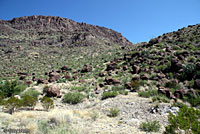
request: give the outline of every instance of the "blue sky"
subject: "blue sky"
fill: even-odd
[[[0,19],[7,20],[17,17],[35,15],[42,15],[59,16],[71,19],[80,22],[84,22],[90,24],[102,26],[113,29],[119,32],[129,40],[134,43],[148,41],[152,38],[163,34],[164,33],[171,32],[179,29],[188,25],[199,24],[200,22],[200,0],[0,0]]]

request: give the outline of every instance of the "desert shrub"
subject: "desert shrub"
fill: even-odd
[[[22,97],[22,106],[27,107],[29,107],[33,109],[35,106],[38,100],[37,97],[34,97],[29,95],[25,95],[23,96]]]
[[[81,93],[77,92],[75,93],[69,93],[65,94],[62,101],[65,103],[74,104],[76,104],[82,102],[82,101],[85,96]]]
[[[173,115],[171,112],[168,117],[169,124],[170,125],[166,126],[165,134],[176,134],[183,133],[183,130],[186,133],[199,134],[200,132],[200,120],[199,122],[200,116],[200,111],[191,107],[192,108],[185,106],[187,105],[182,105],[182,106],[177,114],[178,115]]]
[[[91,117],[93,121],[96,121],[99,116],[100,115],[96,112],[95,112],[91,114]]]
[[[4,100],[5,97],[1,94],[0,95],[0,105],[1,105],[3,100]]]
[[[126,95],[128,95],[128,91],[119,91],[119,94]]]
[[[131,86],[134,91],[139,90],[139,88],[141,85],[140,81],[138,80],[132,80],[131,82]]]
[[[108,116],[111,117],[115,117],[119,115],[120,110],[117,108],[111,108],[109,111],[109,112]]]
[[[21,95],[22,96],[28,95],[34,97],[38,97],[40,94],[41,93],[33,89],[30,89],[28,90]]]
[[[141,97],[147,98],[158,95],[158,91],[156,90],[149,90],[147,91],[142,91],[137,94]]]
[[[140,128],[142,131],[149,132],[158,132],[159,131],[161,126],[160,125],[158,121],[146,121],[148,122],[143,122],[140,124]]]
[[[71,127],[70,129],[70,124],[65,122],[63,123],[52,123],[51,121],[47,120],[42,120],[38,122],[37,127],[38,125],[38,129],[36,133],[37,134],[77,134],[76,130],[72,129]]]
[[[102,95],[102,100],[109,98],[112,98],[117,96],[118,94],[118,92],[116,91],[106,91],[108,92],[104,92]]]
[[[52,108],[54,107],[53,100],[49,97],[44,96],[41,100],[41,102],[43,106],[47,111]]]
[[[26,89],[26,85],[21,84],[21,83],[16,80],[10,81],[6,80],[6,81],[0,84],[0,94],[1,94],[5,97],[11,97],[13,95],[17,95]]]
[[[157,101],[160,102],[169,103],[170,102],[169,98],[168,98],[165,96],[160,94],[160,95],[153,96],[152,99],[153,102]]]
[[[170,88],[173,93],[177,90],[178,90],[182,87],[177,83],[175,82],[177,81],[172,81],[174,80],[170,81],[166,83],[165,82],[165,87],[168,88]]]
[[[200,105],[200,96],[197,92],[196,97],[194,96],[192,92],[191,92],[186,95],[188,96],[184,96],[183,99],[184,101],[188,102],[194,107],[196,107]]]
[[[22,106],[22,101],[19,99],[15,97],[11,97],[7,100],[3,100],[2,102],[2,106],[3,104],[4,106],[8,111],[11,115],[17,108],[18,108]]]
[[[170,68],[166,65],[160,65],[159,67],[158,65],[158,70],[162,72],[163,72],[167,69]]]
[[[112,89],[112,91],[119,91],[125,89],[124,86],[113,86]]]
[[[180,79],[183,80],[192,80],[192,79],[196,73],[196,65],[191,63],[187,64],[186,63],[183,67],[183,73],[181,73]]]
[[[86,86],[74,86],[70,87],[71,90],[75,90],[81,92],[86,90],[87,89]]]
[[[66,79],[64,78],[60,78],[55,82],[60,83],[65,83],[66,81]]]

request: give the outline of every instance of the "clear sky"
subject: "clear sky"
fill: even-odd
[[[9,20],[15,17],[27,16],[36,15],[43,15],[58,16],[68,18],[80,22],[84,22],[90,24],[102,26],[113,29],[119,32],[129,40],[134,43],[146,41],[149,41],[151,38],[156,37],[165,33],[174,31],[186,26],[200,23],[200,0],[0,0],[0,19]]]

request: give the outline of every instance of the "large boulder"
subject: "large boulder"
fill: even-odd
[[[46,86],[43,90],[43,94],[44,92],[45,96],[50,97],[55,97],[60,98],[61,96],[60,92],[60,88],[59,88],[55,86]]]

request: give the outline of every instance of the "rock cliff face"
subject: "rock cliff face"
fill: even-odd
[[[0,36],[1,34],[0,42],[2,43],[3,42],[9,44],[9,43],[30,42],[31,45],[59,45],[71,47],[78,46],[85,46],[96,45],[100,43],[102,43],[108,45],[117,44],[122,46],[131,45],[131,42],[130,42],[119,33],[113,30],[98,26],[91,25],[84,23],[78,23],[72,20],[64,18],[52,16],[28,16],[30,17],[25,17],[15,18],[11,20],[7,21],[0,20]]]

